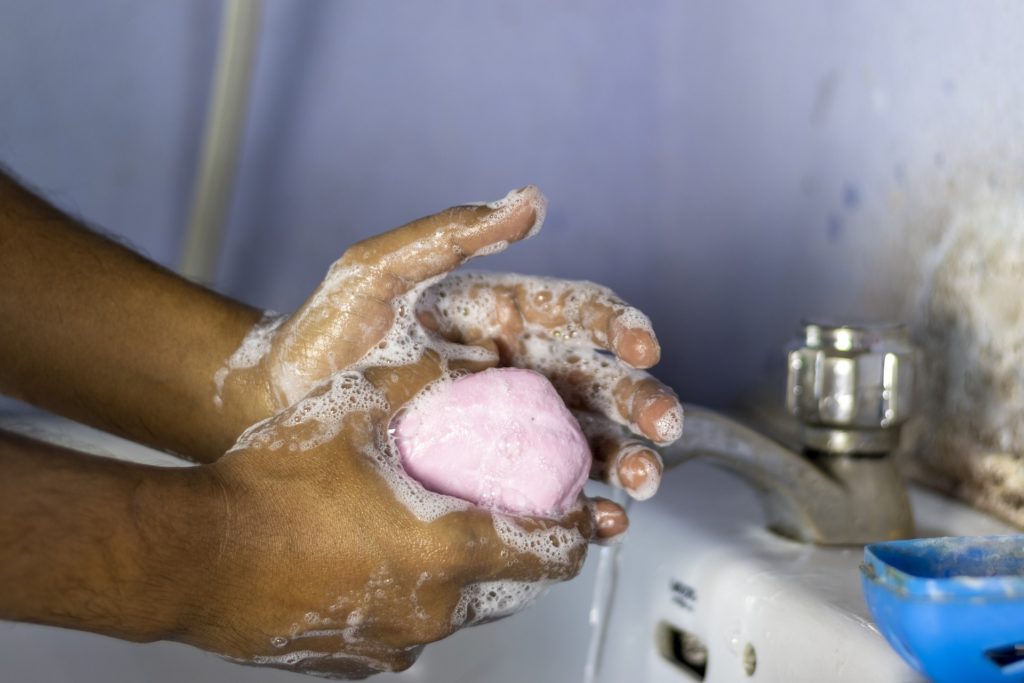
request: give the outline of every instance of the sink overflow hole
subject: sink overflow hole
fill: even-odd
[[[696,635],[662,621],[657,625],[655,636],[658,650],[662,657],[687,674],[695,681],[704,681],[708,662],[708,652],[706,647]]]
[[[753,676],[756,670],[757,662],[756,650],[754,648],[749,642],[744,646],[743,653],[743,665],[745,673],[748,677]]]

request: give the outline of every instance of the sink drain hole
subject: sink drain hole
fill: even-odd
[[[705,678],[708,660],[708,652],[706,647],[696,635],[662,621],[657,625],[655,637],[658,650],[663,657],[678,668],[687,673],[696,681],[701,681]]]

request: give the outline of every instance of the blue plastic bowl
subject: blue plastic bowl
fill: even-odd
[[[931,538],[880,543],[866,546],[861,571],[864,594],[871,613],[885,638],[912,667],[938,683],[1001,683],[1024,680],[1024,535],[1004,536]]]

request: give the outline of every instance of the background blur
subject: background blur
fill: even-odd
[[[348,243],[458,202],[493,199],[529,182],[541,186],[552,204],[546,228],[538,238],[475,266],[601,281],[651,314],[666,350],[661,374],[690,402],[725,405],[774,359],[805,313],[888,313],[900,284],[886,255],[941,199],[950,179],[1021,169],[1024,122],[1024,5],[1013,2],[693,2],[529,1],[339,2],[266,1],[240,168],[215,287],[258,306],[287,311],[301,302]],[[60,204],[173,268],[180,256],[216,54],[221,5],[207,0],[60,2],[56,0],[0,0],[0,161]]]

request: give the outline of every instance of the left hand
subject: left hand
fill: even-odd
[[[415,306],[421,324],[452,342],[488,349],[466,368],[477,370],[500,363],[535,369],[547,375],[579,418],[589,438],[595,458],[594,476],[622,487],[638,499],[655,493],[663,469],[657,452],[611,423],[629,426],[630,432],[659,443],[672,442],[681,432],[682,412],[674,393],[639,369],[656,364],[661,352],[647,318],[598,285],[513,276],[448,275],[474,256],[493,253],[536,233],[542,223],[547,202],[537,188],[527,187],[491,204],[457,206],[351,246],[333,266],[314,294],[290,317],[277,319],[251,336],[251,343],[229,360],[224,385],[225,400],[247,401],[263,396],[253,415],[258,420],[292,405],[320,383],[360,360],[389,334],[401,305]],[[460,315],[459,308],[476,307],[477,316]],[[439,297],[450,297],[451,306],[438,306]]]

